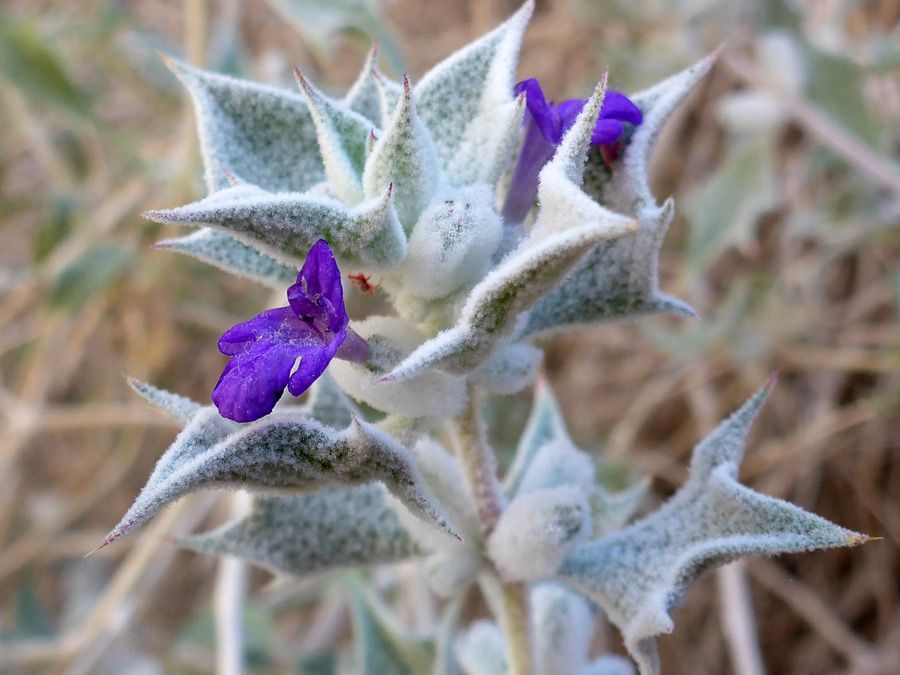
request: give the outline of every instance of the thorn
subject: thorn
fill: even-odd
[[[228,170],[223,168],[222,171],[226,179],[232,187],[243,184],[245,182]]]
[[[455,532],[451,532],[451,533],[460,543],[464,542],[463,538],[458,534]]]
[[[377,39],[373,41],[370,50],[371,55],[373,61],[378,54],[380,45]]]
[[[162,52],[161,50],[157,49],[156,52],[159,57],[163,62],[169,69],[174,69],[175,65],[174,59],[168,55]]]
[[[883,537],[876,537],[865,535],[857,534],[853,534],[847,535],[846,540],[848,544],[854,546],[863,544],[875,541],[883,540]]]
[[[771,374],[764,385],[763,389],[764,388],[767,394],[772,391],[777,382],[779,374],[779,370],[777,370]]]
[[[106,539],[99,545],[84,555],[83,558],[84,559],[88,558],[101,549],[105,547],[113,541],[115,537],[108,535]]]
[[[375,134],[374,132],[374,128],[372,128],[371,130],[370,128],[370,133],[369,138],[374,142],[378,140],[378,138]]]

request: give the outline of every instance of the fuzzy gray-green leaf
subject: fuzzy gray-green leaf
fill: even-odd
[[[194,418],[159,461],[147,484],[123,518],[108,536],[105,543],[109,543],[135,529],[167,505],[190,493],[205,489],[225,487],[297,495],[332,485],[357,485],[379,480],[412,512],[450,535],[456,536],[447,516],[431,496],[414,460],[407,450],[375,427],[358,420],[342,431],[337,431],[307,417],[275,413],[263,421],[242,428],[220,417],[214,408],[203,408]]]
[[[213,265],[238,276],[248,278],[274,289],[282,289],[295,282],[298,271],[251,247],[226,234],[207,228],[202,228],[186,236],[160,241],[153,247],[183,253]]]
[[[180,542],[196,550],[244,558],[273,571],[299,576],[336,568],[355,567],[392,563],[407,559],[419,553],[418,547],[400,523],[394,510],[387,502],[385,488],[377,483],[351,487],[335,487],[299,497],[257,497],[249,515],[213,531],[185,538]]]
[[[685,485],[659,510],[625,529],[579,547],[564,561],[558,577],[597,602],[623,633],[626,646],[644,675],[652,675],[660,671],[654,638],[675,628],[667,610],[679,602],[695,579],[705,570],[744,556],[807,551],[813,549],[857,545],[868,538],[840,527],[784,501],[761,494],[738,483],[737,476],[745,440],[751,424],[766,396],[767,389],[762,389],[696,447],[691,464],[691,476]]]
[[[390,190],[386,190],[380,197],[363,203],[354,208],[347,208],[340,201],[310,193],[268,193],[242,185],[222,190],[200,201],[173,209],[147,212],[145,216],[158,222],[181,224],[207,225],[235,237],[289,264],[294,264],[303,259],[317,240],[325,238],[340,261],[368,269],[383,269],[393,267],[400,263],[406,254],[407,242],[392,206]]]
[[[178,61],[168,60],[167,64],[185,85],[193,99],[205,169],[206,183],[210,193],[229,186],[226,170],[253,184],[270,191],[303,191],[325,179],[324,168],[319,158],[315,127],[306,104],[299,93],[239,80],[225,76],[198,70]]]
[[[414,91],[420,117],[431,132],[450,184],[463,184],[476,181],[490,180],[489,174],[496,171],[498,155],[509,152],[510,131],[516,129],[507,123],[498,124],[498,120],[507,120],[521,111],[520,104],[512,97],[517,57],[523,33],[533,11],[533,1],[529,0],[520,10],[497,29],[468,45],[437,65],[423,77]],[[466,146],[476,141],[477,149]]]

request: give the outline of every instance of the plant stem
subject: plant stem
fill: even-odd
[[[532,641],[528,595],[529,589],[526,583],[503,584],[495,574],[483,574],[480,579],[481,589],[492,611],[497,618],[504,636],[507,662],[511,675],[531,675],[534,671],[532,652]]]
[[[505,506],[505,499],[498,480],[496,458],[486,439],[485,429],[480,412],[480,397],[474,387],[470,386],[467,408],[450,423],[449,427],[456,453],[481,522],[482,535],[486,539],[494,528]],[[529,622],[528,585],[520,583],[505,584],[493,572],[482,575],[481,587],[504,633],[508,663],[511,675],[533,675],[532,645]]]
[[[486,440],[484,425],[480,413],[480,397],[474,387],[470,386],[467,408],[449,424],[455,449],[482,524],[482,532],[485,537],[493,530],[503,510],[505,500],[498,481],[496,459]]]

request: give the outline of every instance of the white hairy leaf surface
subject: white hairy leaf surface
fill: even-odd
[[[394,201],[397,212],[407,234],[411,232],[419,216],[428,204],[440,180],[440,168],[436,148],[429,132],[419,118],[412,96],[408,78],[404,78],[403,91],[388,123],[371,150],[366,160],[362,181],[365,196],[371,198],[379,194],[391,183],[394,187]]]
[[[366,141],[372,131],[372,122],[343,104],[326,96],[311,84],[299,71],[295,70],[298,83],[309,108],[316,130],[319,151],[332,194],[348,205],[353,206],[364,200],[362,178],[366,156]]]
[[[351,208],[332,198],[311,193],[268,193],[244,184],[224,189],[200,201],[172,209],[145,212],[145,216],[157,222],[187,225],[207,225],[234,237],[289,265],[302,261],[316,241],[323,238],[328,242],[340,262],[369,269],[387,269],[397,266],[406,255],[407,241],[392,205],[390,187],[377,197]]]
[[[526,344],[506,341],[497,346],[489,359],[469,378],[470,382],[481,390],[489,394],[508,395],[518,392],[535,381],[539,367],[543,359],[543,351]]]
[[[202,228],[186,236],[159,241],[153,247],[185,254],[241,277],[250,279],[268,287],[281,290],[295,282],[299,270],[288,266],[229,235],[207,228]]]
[[[337,386],[327,370],[311,386],[305,412],[322,424],[337,429],[344,428],[351,424],[354,417],[362,417],[358,408]]]
[[[450,535],[456,536],[449,519],[432,497],[409,451],[375,427],[355,418],[345,430],[338,431],[304,416],[276,414],[244,428],[220,417],[214,408],[203,408],[195,416],[160,460],[135,502],[104,542],[109,543],[135,529],[167,505],[192,492],[214,488],[240,488],[258,492],[273,492],[283,495],[301,494],[333,485],[355,485],[380,481],[410,510]]]
[[[361,115],[370,121],[373,128],[377,127],[382,125],[383,113],[381,102],[381,95],[376,80],[375,72],[377,68],[378,52],[378,46],[375,42],[368,52],[359,75],[341,101],[343,106]]]
[[[426,559],[424,566],[429,586],[433,592],[442,597],[449,598],[463,591],[476,580],[478,574],[482,569],[483,559],[479,551],[471,547],[466,547],[456,552],[440,551],[433,554]]]
[[[634,219],[613,212],[603,207],[582,190],[582,181],[591,137],[601,110],[606,91],[606,76],[604,76],[563,138],[553,157],[540,172],[538,194],[540,210],[530,235],[535,240],[575,227],[590,225],[624,233],[635,228],[637,224]]]
[[[414,635],[384,603],[354,581],[351,585],[352,613],[357,662],[354,672],[360,675],[417,675],[430,672],[434,666],[436,652],[433,640]]]
[[[640,507],[649,490],[650,480],[640,480],[627,488],[613,492],[600,485],[595,485],[590,498],[593,513],[594,531],[595,536],[602,536],[620,529],[631,520]]]
[[[523,495],[545,489],[563,486],[570,486],[579,490],[588,498],[594,491],[595,468],[589,455],[576,447],[569,441],[561,438],[544,443],[535,455],[520,483],[517,495]]]
[[[503,636],[499,627],[491,621],[481,619],[475,621],[465,630],[461,632],[456,641],[454,650],[459,667],[465,675],[505,675],[509,673],[506,655],[506,650]]]
[[[515,117],[521,115],[521,104],[513,96],[517,58],[524,31],[533,11],[534,3],[530,0],[509,19],[495,30],[456,52],[429,71],[416,86],[414,92],[420,116],[432,134],[448,183],[457,185],[480,181],[492,181],[509,153],[511,141],[515,136]]]
[[[384,412],[400,414],[409,417],[432,417],[438,419],[447,418],[459,413],[466,400],[465,381],[434,370],[410,381],[381,382],[381,378],[425,340],[425,336],[413,325],[402,319],[391,317],[372,317],[354,325],[355,332],[368,341],[371,355],[366,363],[361,364],[338,360],[332,361],[328,369],[339,387],[350,396]]]
[[[524,476],[535,457],[545,444],[557,441],[572,443],[562,414],[554,394],[547,380],[542,377],[537,380],[531,413],[519,440],[513,460],[503,482],[504,493],[508,496],[515,495]]]
[[[458,376],[467,374],[486,363],[498,342],[512,334],[521,315],[529,310],[544,296],[555,288],[590,249],[601,241],[622,234],[619,229],[589,226],[570,229],[535,242],[528,239],[472,289],[462,309],[456,325],[424,343],[392,370],[385,380],[403,380],[415,377],[427,369],[435,367]]]
[[[580,490],[569,485],[540,490],[515,497],[502,514],[487,543],[487,553],[505,581],[536,581],[552,577],[568,554],[591,536],[592,527],[587,496]]]
[[[581,675],[588,664],[588,654],[594,627],[594,616],[589,604],[583,597],[560,584],[552,582],[544,582],[533,586],[531,593],[531,611],[533,619],[534,651],[535,660],[534,667],[535,675]]]
[[[398,562],[422,554],[418,546],[400,523],[395,510],[387,503],[385,487],[377,482],[359,486],[327,488],[313,494],[296,497],[256,497],[250,514],[213,531],[180,539],[180,543],[195,550],[211,553],[241,557],[272,571],[299,576],[340,568],[351,568]]]
[[[403,509],[399,510],[400,521],[424,550],[458,553],[477,547],[480,536],[480,521],[457,458],[445,450],[442,445],[431,437],[423,437],[413,446],[411,451],[430,491],[448,514],[463,542],[449,538]]]
[[[166,413],[174,420],[183,426],[189,423],[201,409],[202,405],[186,397],[159,388],[131,377],[126,377],[127,381],[130,387],[150,404]]]
[[[450,190],[436,199],[421,215],[410,236],[407,256],[402,266],[403,282],[409,293],[426,300],[443,298],[466,286],[473,285],[485,276],[491,264],[491,260],[500,240],[503,227],[502,219],[494,209],[494,191],[490,185],[481,183]]]
[[[716,429],[694,449],[689,480],[666,504],[649,516],[620,531],[578,547],[562,564],[558,577],[592,599],[622,631],[626,646],[643,675],[659,673],[659,660],[654,637],[675,629],[668,610],[679,602],[701,572],[744,556],[806,551],[814,549],[857,545],[868,538],[840,527],[780,499],[768,497],[738,483],[737,474],[749,428],[769,390],[763,389]]]
[[[714,64],[715,53],[694,66],[632,97],[633,102],[643,111],[643,122],[633,132],[621,156],[608,169],[599,148],[592,148],[588,154],[588,164],[584,174],[584,191],[600,204],[641,222],[635,231],[596,247],[559,288],[540,302],[531,313],[523,335],[533,335],[573,325],[589,324],[663,312],[691,316],[695,313],[686,303],[660,292],[658,282],[658,259],[660,247],[674,212],[674,204],[670,198],[660,207],[650,190],[648,172],[649,160],[660,132],[674,110]]]
[[[257,84],[199,70],[178,61],[167,59],[166,63],[187,88],[193,100],[208,191],[213,192],[229,186],[226,171],[268,191],[305,191],[325,178],[324,168],[319,157],[315,126],[303,97],[296,92]]]

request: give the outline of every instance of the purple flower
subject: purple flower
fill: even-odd
[[[344,305],[340,273],[332,252],[325,240],[319,240],[309,252],[295,284],[287,289],[288,306],[265,311],[248,321],[236,325],[223,334],[218,343],[219,351],[231,357],[212,393],[212,399],[222,416],[237,422],[254,421],[270,413],[287,387],[292,395],[299,396],[322,374],[330,361],[337,356],[351,361],[364,361],[368,356],[368,345],[348,327],[348,317]]]
[[[586,102],[582,99],[573,99],[554,105],[553,101],[547,102],[537,80],[531,79],[516,84],[515,94],[525,93],[527,109],[524,140],[503,209],[503,216],[508,223],[521,223],[533,205],[537,195],[539,172],[553,156],[565,133],[572,125]],[[622,93],[615,91],[607,91],[591,141],[593,146],[611,146],[617,142],[625,129],[624,122],[637,126],[642,122],[642,111]]]

